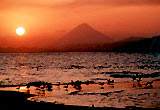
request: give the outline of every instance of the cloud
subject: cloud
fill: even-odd
[[[73,6],[77,7],[75,6],[90,5],[99,5],[114,6],[129,6],[134,5],[132,6],[137,5],[137,6],[140,5],[160,5],[160,0],[76,0],[74,1],[68,5]]]
[[[111,7],[116,6],[114,7],[121,6],[135,6],[148,5],[148,6],[152,5],[156,6],[158,5],[159,7],[160,3],[160,0],[33,0],[35,1],[27,0],[29,1],[25,0],[1,0],[0,7],[0,9],[6,8],[4,9],[15,7],[25,7],[42,8],[53,8],[57,9],[70,8],[78,8],[82,6],[89,6],[96,5],[97,6],[101,5],[110,7],[111,5]]]
[[[27,8],[62,8],[68,6],[68,4],[76,0],[32,0],[34,1],[28,0],[1,0],[0,3],[0,9],[4,9],[17,8],[22,8],[20,7]]]

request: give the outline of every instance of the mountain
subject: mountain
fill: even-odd
[[[126,44],[129,43],[136,42],[146,39],[143,37],[130,37],[123,39],[117,42]]]
[[[115,52],[119,52],[140,53],[160,52],[160,35],[158,36],[157,36],[150,38],[148,38],[132,37],[124,39],[118,42],[111,43],[87,44],[77,44],[66,46],[66,47],[62,49],[58,49],[40,48],[28,48],[24,47],[18,48],[0,48],[0,52],[7,53],[17,52],[15,53],[23,52],[49,52],[66,51],[72,51],[87,52],[91,51],[98,52],[109,52],[107,51]]]
[[[113,49],[114,51],[125,52],[138,52],[142,53],[151,52],[160,52],[160,35],[158,36],[157,36],[150,38],[145,38],[145,39],[134,42],[131,42],[127,44],[120,46],[118,46]]]
[[[60,44],[64,46],[79,45],[90,45],[102,43],[108,43],[112,42],[112,39],[108,37],[100,32],[99,32],[87,24],[86,23],[82,23],[84,24],[81,24],[62,37],[60,40]]]
[[[129,37],[127,38],[126,38],[116,42],[110,44],[110,49],[112,49],[126,45],[132,43],[140,41],[146,39],[142,37]]]

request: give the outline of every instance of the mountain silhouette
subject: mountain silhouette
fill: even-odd
[[[113,50],[115,51],[124,52],[136,52],[141,53],[156,52],[160,52],[160,35],[158,36],[157,36],[150,38],[146,38],[135,42],[131,42],[127,44],[115,47]]]
[[[152,52],[155,53],[160,52],[160,34],[159,36],[155,36],[151,38],[134,37],[130,37],[117,42],[109,43],[90,44],[76,44],[67,46],[60,49],[60,46],[59,49],[41,48],[26,48],[28,47],[14,48],[10,47],[6,48],[1,48],[0,46],[0,52],[5,53],[10,53],[14,52],[18,53],[29,52],[29,53],[34,52],[51,52],[64,51],[69,52],[67,51],[84,52],[88,52],[92,51],[93,52],[120,52],[139,53],[148,53]]]
[[[123,39],[117,42],[126,44],[129,43],[136,42],[146,39],[143,37],[130,37]]]
[[[86,23],[82,23],[84,24],[81,24],[72,30],[61,38],[60,41],[61,44],[66,46],[73,45],[82,45],[95,44],[104,43],[108,43],[112,42],[112,39],[108,37],[100,32],[99,32],[87,24]]]
[[[123,39],[119,41],[112,43],[108,46],[110,46],[110,50],[115,49],[113,48],[121,47],[128,44],[136,42],[138,42],[145,39],[146,38],[140,37],[130,37]]]

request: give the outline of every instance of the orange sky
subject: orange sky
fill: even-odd
[[[12,46],[21,46],[26,43],[31,46],[37,46],[40,44],[44,46],[52,41],[47,39],[56,39],[60,37],[73,28],[82,23],[87,23],[96,29],[113,38],[117,40],[121,38],[132,36],[144,36],[149,37],[160,34],[160,13],[159,15],[160,9],[160,0],[31,0],[1,0],[0,3],[0,47],[5,46],[3,47]],[[18,26],[23,26],[26,30],[25,35],[21,38],[16,35],[15,31]]]

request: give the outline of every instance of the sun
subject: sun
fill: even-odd
[[[24,35],[25,31],[26,30],[22,27],[18,27],[16,30],[17,35],[21,36]]]

